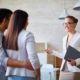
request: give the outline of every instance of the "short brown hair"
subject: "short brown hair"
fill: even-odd
[[[78,19],[73,16],[70,15],[64,18],[69,18],[73,20],[74,23],[78,23]]]

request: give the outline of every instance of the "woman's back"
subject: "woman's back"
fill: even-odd
[[[18,38],[18,51],[10,50],[8,48],[7,52],[8,51],[9,58],[10,57],[17,60],[22,61],[30,60],[31,64],[32,64],[33,68],[36,68],[40,66],[38,58],[34,47],[35,45],[34,46],[35,42],[34,37],[31,32],[27,32],[26,30],[22,30],[19,35]],[[23,68],[15,68],[7,67],[6,75],[8,76],[9,75],[25,76],[29,76],[34,77],[35,75],[34,71]]]

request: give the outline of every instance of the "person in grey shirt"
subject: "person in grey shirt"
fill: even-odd
[[[28,61],[19,61],[9,58],[5,52],[3,48],[2,43],[3,34],[7,27],[8,27],[8,23],[11,15],[12,13],[12,11],[8,9],[4,8],[0,8],[0,79],[2,80],[6,80],[5,74],[6,68],[7,66],[16,67],[23,68],[21,67],[27,68],[33,70],[33,69],[30,62]]]
[[[26,30],[28,26],[28,13],[22,10],[18,9],[19,10],[14,11],[10,19],[9,25],[6,33],[4,42],[4,46],[7,50],[9,58],[10,56],[13,60],[14,59],[21,61],[25,61],[29,60],[30,61],[32,65],[34,70],[31,70],[23,68],[19,68],[15,67],[17,68],[7,67],[6,74],[7,77],[8,75],[8,80],[40,80],[40,64],[37,53],[36,52],[35,43],[35,39],[32,33],[31,32]],[[14,51],[16,50],[17,52]]]

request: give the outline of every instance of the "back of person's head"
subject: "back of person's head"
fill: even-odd
[[[19,10],[14,11],[11,17],[11,21],[10,22],[14,24],[9,25],[13,27],[13,32],[18,30],[19,33],[23,28],[27,27],[26,26],[27,21],[28,23],[28,13],[24,11],[19,9]]]
[[[8,49],[12,49],[17,50],[18,49],[17,42],[18,37],[19,33],[20,31],[21,33],[21,30],[25,29],[28,22],[28,13],[22,10],[16,10],[16,12],[15,10],[11,16],[9,24],[7,31],[8,33],[7,32],[8,38],[7,39],[8,43],[7,41],[8,45],[7,46]]]
[[[73,16],[70,15],[68,16],[64,19],[69,18],[75,23],[78,23],[78,19]]]
[[[9,19],[12,13],[13,12],[9,9],[4,8],[0,8],[0,24],[2,22],[4,18]]]

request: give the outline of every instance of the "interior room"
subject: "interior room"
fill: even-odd
[[[4,0],[0,0],[0,8],[8,8],[12,10],[13,11],[17,9],[21,9],[27,11],[29,14],[29,21],[28,30],[32,32],[34,34],[36,43],[37,54],[38,54],[41,65],[41,66],[45,64],[52,64],[53,66],[56,70],[56,79],[54,80],[58,80],[59,75],[59,71],[61,63],[61,59],[58,58],[52,55],[48,55],[44,50],[48,48],[52,48],[59,52],[62,52],[62,40],[63,36],[65,36],[66,35],[65,28],[63,25],[64,21],[64,16],[69,14],[70,15],[74,16],[79,19],[76,30],[80,32],[80,8],[79,10],[75,10],[74,8],[76,4],[78,1],[80,2],[80,0]],[[80,3],[79,4],[79,9],[80,7]],[[50,78],[47,80],[51,80]],[[54,72],[55,74],[55,71]]]

